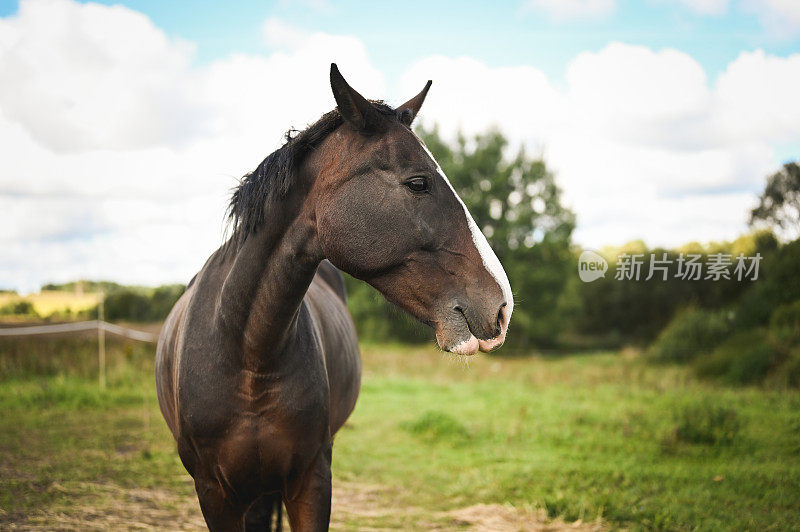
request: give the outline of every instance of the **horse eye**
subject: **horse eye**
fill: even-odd
[[[427,177],[419,176],[418,177],[414,177],[408,180],[404,183],[407,188],[414,192],[425,192],[429,190]]]

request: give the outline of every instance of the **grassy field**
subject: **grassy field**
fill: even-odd
[[[483,356],[465,361],[444,355],[430,347],[364,345],[364,386],[355,414],[338,435],[334,449],[334,486],[333,528],[343,530],[362,528],[525,530],[578,523],[587,528],[788,530],[800,528],[800,394],[792,391],[718,387],[697,381],[680,368],[649,366],[632,352],[509,359]],[[90,529],[157,527],[198,530],[203,524],[189,482],[158,411],[151,375],[151,348],[121,344],[111,347],[110,389],[102,393],[86,371],[67,375],[0,374],[0,527]]]

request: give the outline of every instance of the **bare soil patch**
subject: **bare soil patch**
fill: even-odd
[[[62,500],[74,499],[74,504],[22,514],[11,514],[0,509],[0,528],[7,530],[55,531],[156,530],[191,531],[207,530],[197,502],[193,495],[182,495],[165,489],[136,489],[124,488],[109,482],[97,483],[76,483],[66,486],[54,483],[44,488],[60,495]],[[446,512],[433,512],[420,507],[396,507],[391,502],[392,491],[383,486],[338,481],[334,486],[331,530],[353,530],[376,531],[404,529],[431,530],[461,530],[501,532],[578,530],[585,531],[602,530],[600,523],[569,523],[548,519],[544,510],[522,509],[509,505],[479,504]],[[284,522],[284,529],[289,530],[288,523]]]

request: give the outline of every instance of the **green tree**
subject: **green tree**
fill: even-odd
[[[107,294],[105,298],[105,317],[110,321],[116,321],[151,322],[164,320],[173,306],[185,291],[185,286],[180,284],[158,286],[153,289],[141,287],[120,287]]]
[[[37,314],[33,305],[31,302],[24,300],[19,300],[15,301],[11,301],[0,307],[0,316],[19,316],[36,317]]]
[[[721,309],[733,304],[747,292],[762,284],[768,270],[774,266],[771,257],[778,245],[773,233],[761,230],[741,236],[732,242],[718,242],[703,246],[694,242],[675,250],[656,248],[650,249],[641,241],[631,242],[619,248],[607,248],[604,252],[609,262],[609,270],[605,277],[589,283],[579,283],[578,292],[580,302],[575,317],[575,325],[578,332],[602,344],[611,345],[631,342],[646,343],[654,339],[679,310],[688,307],[704,309]],[[683,279],[676,276],[678,260],[681,254],[700,254],[699,264],[707,264],[710,254],[728,254],[733,262],[739,253],[751,258],[760,253],[762,258],[758,282],[740,281],[731,272],[730,279],[708,279],[705,269],[698,280]],[[619,280],[615,278],[618,265],[616,260],[624,253],[641,255],[641,275],[639,280]],[[661,273],[656,273],[648,281],[651,259],[663,260],[665,255],[671,265],[666,280]],[[755,300],[746,311],[750,314],[763,311]]]
[[[157,321],[165,319],[176,302],[182,296],[186,289],[185,285],[179,284],[172,284],[170,285],[163,285],[155,288],[150,299],[150,304],[148,314],[148,320],[153,321]]]
[[[755,225],[765,223],[772,226],[780,233],[789,239],[797,238],[800,234],[800,165],[796,162],[790,162],[783,165],[781,169],[769,177],[764,191],[760,197],[759,205],[751,211],[750,224]]]
[[[148,297],[143,292],[128,288],[123,288],[106,295],[104,304],[105,306],[105,318],[109,321],[113,322],[118,321],[125,321],[142,322],[147,321],[150,308],[150,302]]]
[[[531,344],[546,346],[555,344],[564,321],[559,302],[574,260],[570,251],[570,237],[575,224],[575,215],[561,204],[561,192],[542,158],[530,157],[522,147],[509,157],[509,142],[499,131],[493,130],[468,138],[460,134],[453,145],[446,143],[435,128],[431,130],[420,129],[418,133],[433,154],[492,246],[507,272],[515,298],[515,307],[509,343],[520,347]]]

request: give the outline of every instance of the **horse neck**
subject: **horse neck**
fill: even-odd
[[[227,332],[240,338],[243,354],[243,365],[254,371],[266,371],[277,357],[281,356],[292,337],[303,298],[323,257],[318,249],[312,207],[308,204],[307,187],[298,187],[285,200],[271,206],[259,231],[249,236],[240,246],[223,286],[220,302],[220,318]]]

